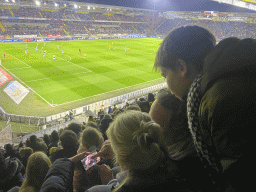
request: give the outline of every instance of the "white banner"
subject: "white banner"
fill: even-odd
[[[29,92],[29,90],[27,89],[22,85],[18,82],[17,81],[13,81],[9,83],[9,84],[4,90],[7,94],[8,95],[18,104],[20,103]]]
[[[14,35],[14,38],[36,38],[38,36],[36,35]]]
[[[2,148],[5,144],[9,143],[12,143],[12,132],[11,125],[10,123],[7,127],[0,132],[0,146],[2,146]]]

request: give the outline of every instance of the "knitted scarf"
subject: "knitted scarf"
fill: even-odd
[[[210,145],[204,141],[203,142],[202,136],[203,136],[200,128],[198,114],[201,98],[201,88],[200,90],[203,74],[200,73],[194,81],[190,87],[187,99],[187,106],[188,124],[190,132],[191,132],[195,147],[199,157],[200,158],[202,162],[204,167],[209,175],[214,187],[218,191],[222,190],[221,191],[225,188],[225,184],[224,180],[221,175],[222,171],[222,167],[216,151],[215,147]],[[208,143],[213,143],[212,139],[211,137],[211,141]]]

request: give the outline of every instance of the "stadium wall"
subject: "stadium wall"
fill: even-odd
[[[89,111],[93,112],[95,114],[100,109],[105,109],[112,105],[124,102],[124,101],[139,97],[146,94],[154,92],[163,88],[167,86],[165,82],[161,84],[155,85],[150,87],[135,91],[125,94],[121,95],[108,99],[93,103],[88,105],[73,109],[74,113],[74,116],[79,115],[81,115]],[[65,115],[69,113],[69,111],[64,112],[60,113],[50,116],[44,117],[28,116],[12,114],[8,113],[0,106],[0,115],[4,120],[13,122],[17,122],[27,124],[35,124],[39,126],[45,125],[47,124],[51,124],[55,122],[58,123],[58,120],[65,117]]]

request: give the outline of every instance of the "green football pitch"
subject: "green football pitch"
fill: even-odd
[[[0,44],[1,62],[2,68],[26,87],[33,91],[37,98],[51,106],[56,106],[64,105],[68,103],[72,103],[119,90],[124,90],[130,87],[135,87],[142,84],[156,82],[162,78],[160,74],[152,70],[156,53],[162,40],[153,38],[145,38],[143,39],[121,39],[99,40],[75,41],[43,42],[4,44]],[[45,51],[45,57],[42,56]],[[36,49],[37,43],[39,48]],[[3,56],[5,51],[5,59]],[[27,49],[27,54],[24,53]],[[52,58],[56,56],[55,60]]]

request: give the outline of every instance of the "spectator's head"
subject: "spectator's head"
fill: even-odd
[[[76,148],[78,144],[77,134],[74,132],[70,130],[65,130],[65,132],[64,130],[60,136],[61,145],[64,149],[69,148]]]
[[[114,116],[114,118],[117,118],[115,117],[123,112],[119,109],[118,109],[113,112]]]
[[[25,146],[28,147],[32,146],[31,145],[31,142],[29,138],[25,141]]]
[[[124,113],[125,112],[130,110],[141,111],[141,108],[137,105],[130,105],[124,109]]]
[[[216,43],[215,36],[207,30],[201,27],[197,26],[186,26],[184,27],[180,27],[170,31],[161,44],[156,56],[154,67],[155,70],[159,69],[163,77],[165,77],[169,88],[173,94],[181,100],[185,100],[190,86],[198,73],[202,72],[203,69],[204,59],[213,49]]]
[[[21,148],[19,151],[21,158],[27,158],[33,153],[33,149],[29,147],[24,147],[26,148]]]
[[[72,123],[68,125],[67,130],[70,130],[76,133],[77,135],[81,132],[82,128],[81,124],[76,123]]]
[[[86,127],[84,131],[82,133],[79,140],[81,144],[89,150],[87,151],[93,151],[97,149],[100,150],[103,144],[104,140],[101,132],[98,130],[92,127]]]
[[[166,150],[164,142],[163,137],[159,129],[159,125],[152,121],[147,113],[145,113],[138,111],[128,111],[124,113],[119,115],[112,123],[107,131],[107,135],[111,143],[112,148],[114,153],[114,157],[117,164],[119,164],[122,171],[134,172],[135,170],[148,169],[161,159],[160,158],[164,156],[164,152],[160,150],[160,148]]]
[[[43,138],[44,142],[48,145],[47,146],[50,144],[50,140],[49,135],[45,134],[44,134]]]
[[[35,152],[37,153],[33,153],[28,159],[25,176],[26,175],[25,181],[23,183],[20,189],[21,192],[30,191],[40,191],[40,189],[44,181],[44,179],[51,165],[51,162],[48,156],[45,154],[41,152]]]
[[[89,120],[88,118],[89,121],[94,121],[94,120],[93,116],[89,116]]]
[[[103,119],[112,119],[111,115],[109,114],[105,114],[103,117]]]
[[[190,133],[188,127],[188,123],[186,111],[186,106],[185,102],[181,101],[170,92],[169,90],[165,89],[158,93],[156,97],[156,99],[151,108],[150,115],[151,119],[155,121],[156,123],[160,125],[160,129],[163,134],[164,138],[165,141],[168,146],[172,145],[181,141],[185,141],[189,136],[190,138]]]
[[[20,148],[24,146],[22,142],[23,141],[20,141],[19,145],[19,149]]]
[[[153,93],[148,93],[148,102],[154,102],[155,99]]]
[[[7,144],[4,146],[7,154],[9,154],[13,153],[13,146],[11,144]]]
[[[51,141],[53,142],[57,142],[59,139],[58,133],[55,129],[51,134]]]
[[[146,101],[145,98],[139,98],[140,103],[141,102]]]
[[[90,121],[85,125],[85,128],[90,127],[94,128],[99,129],[99,126],[98,128],[97,123]]]
[[[31,137],[30,135],[30,140],[32,144],[36,143],[37,141],[37,136],[36,135],[32,135]]]

